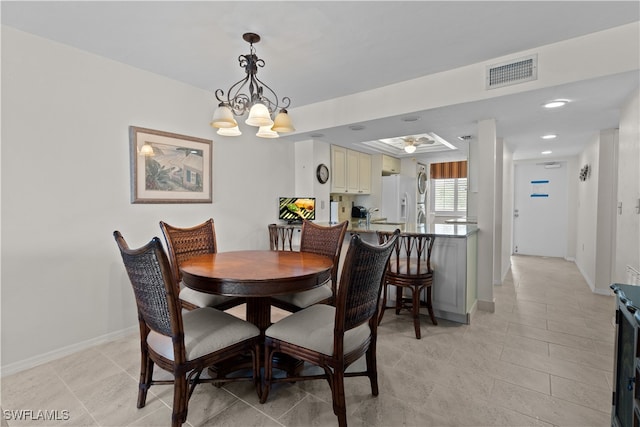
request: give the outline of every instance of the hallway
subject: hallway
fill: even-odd
[[[422,340],[415,340],[411,317],[388,312],[379,330],[378,355],[380,396],[372,397],[366,378],[349,378],[345,381],[349,426],[610,426],[610,416],[614,346],[615,298],[593,294],[574,264],[559,258],[513,256],[511,270],[503,285],[494,287],[496,313],[475,312],[470,326],[440,320],[438,326],[433,326],[426,315],[422,317]],[[139,350],[138,338],[135,334],[2,379],[2,410],[69,410],[70,418],[64,425],[101,426],[163,426],[169,424],[172,389],[166,386],[152,386],[145,409],[136,409]],[[260,404],[252,387],[245,383],[233,383],[219,389],[206,385],[198,386],[190,402],[187,426],[333,426],[338,423],[331,409],[331,393],[325,380],[275,386],[264,406]],[[63,425],[56,423],[6,421],[6,412],[1,425]]]

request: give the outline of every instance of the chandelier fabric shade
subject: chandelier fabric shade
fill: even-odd
[[[243,39],[250,44],[250,53],[246,55],[240,55],[238,59],[240,67],[245,69],[246,77],[233,84],[226,93],[221,88],[215,91],[216,98],[219,102],[218,107],[215,111],[210,126],[219,129],[218,134],[226,136],[235,136],[241,134],[234,116],[239,117],[249,112],[245,124],[259,128],[257,136],[267,138],[275,138],[279,136],[278,132],[291,132],[295,130],[287,110],[290,104],[290,100],[287,96],[280,99],[274,91],[257,77],[258,68],[265,65],[264,60],[258,58],[255,52],[254,43],[260,42],[260,36],[254,33],[244,33]],[[221,132],[222,129],[234,129],[238,130]]]
[[[232,110],[221,103],[215,111],[212,120],[210,124],[213,127],[222,129],[223,128],[232,128],[237,127],[237,123],[233,116]]]
[[[217,132],[217,134],[224,136],[238,136],[242,134],[238,126],[234,126],[236,127],[224,128],[219,128]]]
[[[274,119],[274,123],[271,130],[278,132],[285,132],[283,133],[295,131],[295,129],[290,118],[286,109],[282,109]]]
[[[279,134],[271,129],[271,126],[267,125],[265,126],[260,126],[258,131],[256,134],[256,136],[264,138],[278,138]]]
[[[260,103],[255,103],[249,111],[249,115],[245,122],[247,125],[260,127],[265,126],[272,126],[274,123],[271,117],[268,109],[265,105]]]

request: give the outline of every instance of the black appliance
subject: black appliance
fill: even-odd
[[[365,207],[361,206],[353,206],[352,208],[352,212],[351,217],[354,218],[366,218],[367,214],[367,210]]]

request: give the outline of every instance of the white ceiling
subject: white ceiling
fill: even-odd
[[[244,32],[257,32],[263,40],[255,45],[257,55],[267,63],[258,75],[281,96],[291,97],[291,112],[299,107],[495,58],[640,20],[640,1],[559,1],[437,2],[433,1],[387,2],[344,1],[340,2],[283,1],[235,2],[202,1],[194,2],[1,2],[1,18],[3,24],[72,46],[211,91],[220,88],[225,91],[245,74],[236,61],[239,55],[248,53],[248,44],[241,39]],[[554,143],[554,156],[576,155],[592,135],[601,129],[617,127],[619,107],[640,82],[638,72],[631,72],[545,89],[420,112],[418,122],[403,122],[397,117],[363,123],[365,130],[355,132],[345,127],[316,130],[328,141],[355,145],[362,150],[369,150],[361,141],[432,132],[465,149],[466,145],[455,138],[460,135],[473,135],[478,118],[496,117],[499,135],[513,147],[515,159],[540,157],[540,135],[551,132],[561,135]],[[585,100],[582,106],[551,115],[541,111],[539,104],[560,94],[565,98]],[[293,140],[307,138],[313,131],[288,137]]]

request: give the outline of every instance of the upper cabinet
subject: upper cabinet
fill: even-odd
[[[371,190],[371,155],[337,146],[331,145],[332,168],[331,191],[333,193],[369,194]]]
[[[358,152],[358,192],[362,194],[369,194],[371,191],[371,176],[372,162],[371,155],[364,153]]]
[[[331,145],[331,193],[345,193],[347,189],[347,152],[346,148]]]
[[[400,167],[401,163],[400,159],[386,155],[382,155],[382,176],[397,174],[401,173],[400,172]]]

